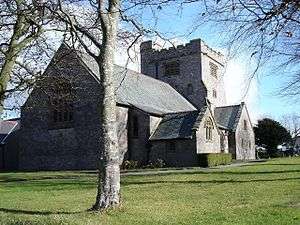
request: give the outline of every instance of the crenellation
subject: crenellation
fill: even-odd
[[[224,65],[225,63],[225,59],[224,55],[220,52],[215,50],[207,45],[204,41],[202,41],[201,50],[202,54],[206,55],[212,58],[217,61],[221,64]]]
[[[172,58],[177,57],[181,57],[187,55],[187,56],[193,54],[201,53],[201,40],[199,39],[194,39],[196,40],[192,40],[184,45],[173,46],[167,49],[168,48],[158,49],[154,49],[153,46],[152,41],[147,41],[142,43],[141,46],[140,50],[142,55],[146,54],[150,56],[146,58],[149,58],[154,59],[158,61]]]
[[[196,54],[201,53],[205,55],[207,55],[217,61],[222,65],[224,65],[225,61],[224,56],[221,52],[215,50],[208,46],[205,42],[200,39],[194,39],[187,43],[176,46],[174,46],[167,48],[157,49],[153,48],[153,44],[152,41],[148,41],[141,43],[141,45],[140,50],[142,55],[147,55],[147,58],[152,60],[149,61],[157,61],[169,59],[176,57],[179,57],[188,56],[192,54]]]

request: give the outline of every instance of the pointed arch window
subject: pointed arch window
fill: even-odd
[[[54,128],[58,128],[58,129],[70,127],[71,126],[74,119],[73,113],[73,109],[72,88],[70,82],[67,81],[63,79],[56,79],[52,82],[53,84],[54,85],[50,85],[51,90],[49,99],[50,101],[50,115],[49,119],[50,121],[50,125]]]
[[[210,117],[206,120],[205,124],[206,136],[206,140],[211,141],[212,139],[212,131],[214,127],[213,124],[212,120]]]

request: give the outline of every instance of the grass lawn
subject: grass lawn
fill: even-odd
[[[138,224],[186,224],[190,225],[197,224],[213,225],[224,224],[251,224],[256,225],[300,224],[300,157],[271,160],[267,162],[256,164],[250,164],[240,167],[207,170],[195,169],[155,175],[140,175],[122,176],[122,206],[118,209],[101,214],[85,211],[93,204],[96,191],[96,174],[92,172],[81,171],[75,172],[47,172],[25,173],[0,173],[0,225],[10,225],[33,224],[37,225],[48,224],[111,224],[129,225]]]

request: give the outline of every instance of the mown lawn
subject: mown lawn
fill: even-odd
[[[294,158],[279,159],[257,164],[250,164],[240,167],[205,170],[194,169],[167,174],[154,175],[122,176],[122,194],[123,204],[119,209],[102,214],[85,211],[93,204],[96,191],[95,181],[96,173],[80,171],[76,172],[48,172],[26,173],[0,173],[0,225],[10,225],[33,224],[37,225],[48,224],[113,224],[127,225],[140,224],[186,224],[190,225],[197,224],[213,225],[222,224],[251,224],[256,225],[300,224],[300,157]]]

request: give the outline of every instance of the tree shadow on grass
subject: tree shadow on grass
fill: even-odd
[[[297,178],[287,178],[267,179],[260,179],[240,180],[232,180],[234,179],[226,180],[209,180],[205,181],[199,180],[181,180],[183,181],[174,180],[172,181],[168,180],[144,181],[125,181],[120,183],[124,186],[135,185],[160,184],[214,184],[237,183],[241,183],[260,182],[281,181],[296,180],[300,180],[300,177],[295,177]]]
[[[37,181],[58,180],[56,181],[64,180],[68,180],[72,181],[73,180],[77,180],[85,178],[89,178],[91,177],[67,176],[53,176],[37,177],[25,178],[9,176],[1,176],[0,174],[0,183],[15,182],[22,182],[33,181]]]
[[[216,175],[257,175],[262,174],[260,175],[266,174],[270,174],[268,175],[275,174],[294,173],[300,173],[300,170],[289,170],[269,171],[223,171],[216,170],[212,171],[204,171],[198,170],[200,171],[194,170],[192,171],[180,171],[182,172],[176,171],[165,172],[159,173],[161,172],[156,172],[144,174],[143,173],[139,174],[130,174],[126,176],[142,176],[146,177],[153,176],[160,176],[179,175],[195,175],[199,174]]]
[[[78,214],[85,213],[88,211],[77,211],[73,212],[59,211],[36,211],[30,210],[14,209],[4,208],[0,208],[0,212],[16,214],[34,215],[40,215],[44,216],[51,215],[67,215]]]

